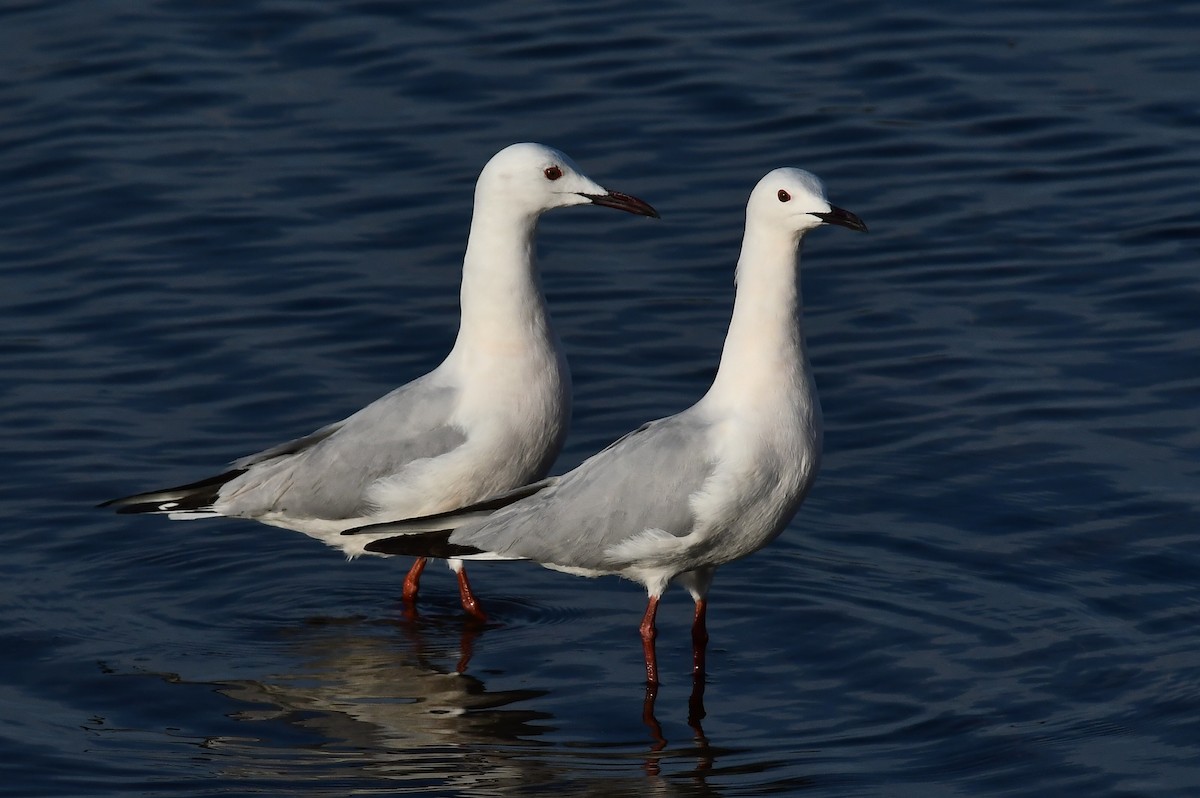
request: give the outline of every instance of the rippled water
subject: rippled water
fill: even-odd
[[[1196,92],[1200,8],[1193,3],[632,3],[115,3],[11,3],[0,9],[0,355],[4,526],[0,791],[11,795],[518,794],[1191,796],[1200,793],[1200,477]],[[727,319],[743,204],[750,188],[770,167],[800,165],[824,177],[832,200],[870,223],[870,237],[823,229],[805,247],[806,326],[827,422],[825,470],[794,524],[769,550],[722,570],[713,588],[704,719],[689,718],[688,598],[671,592],[660,617],[659,737],[645,720],[636,627],[645,599],[632,583],[578,580],[520,563],[473,569],[495,623],[479,632],[463,622],[450,576],[430,570],[418,619],[399,612],[399,562],[345,561],[306,537],[249,523],[118,518],[92,509],[102,498],[204,475],[230,459],[337,419],[439,362],[454,337],[458,272],[475,174],[496,149],[530,138],[566,149],[597,180],[655,203],[662,223],[579,209],[548,215],[541,228],[543,280],[576,377],[575,423],[559,471],[636,425],[691,404],[711,379]]]

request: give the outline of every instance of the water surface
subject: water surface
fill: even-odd
[[[1200,547],[1196,193],[1200,11],[1193,3],[631,3],[414,3],[11,3],[0,11],[0,264],[3,563],[0,792],[15,795],[602,795],[1191,796],[1200,791]],[[863,216],[872,235],[819,230],[804,251],[805,326],[827,422],[824,469],[799,516],[771,548],[720,571],[713,589],[704,719],[689,711],[689,600],[675,590],[660,613],[658,728],[645,724],[637,627],[645,596],[629,582],[575,579],[526,564],[478,566],[471,573],[495,623],[475,631],[463,621],[450,575],[430,569],[417,619],[399,611],[402,562],[346,561],[303,536],[242,521],[176,523],[95,512],[103,498],[207,475],[231,459],[337,419],[440,362],[454,338],[460,262],[476,172],[493,152],[517,140],[539,140],[567,150],[598,181],[655,203],[661,223],[581,208],[548,214],[539,237],[545,287],[576,377],[575,426],[556,471],[566,470],[628,429],[694,402],[711,380],[728,316],[744,198],[766,170],[794,164],[823,176],[832,201]]]

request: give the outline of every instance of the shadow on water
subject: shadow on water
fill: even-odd
[[[208,737],[200,743],[222,781],[260,787],[286,781],[295,790],[297,776],[317,794],[332,786],[363,788],[384,781],[392,788],[418,788],[438,794],[485,788],[504,794],[554,794],[566,788],[574,794],[718,794],[706,781],[717,756],[702,728],[704,676],[695,677],[688,704],[688,724],[694,734],[689,742],[674,745],[666,739],[656,713],[658,689],[645,688],[641,719],[647,730],[646,739],[588,744],[561,741],[554,715],[540,708],[550,691],[538,689],[489,689],[485,678],[470,673],[471,652],[489,628],[460,618],[428,617],[411,613],[395,620],[371,621],[360,618],[314,618],[280,633],[283,652],[296,668],[264,680],[230,680],[207,684],[235,704],[225,714],[246,732]],[[662,773],[667,762],[681,766],[667,777]],[[186,684],[173,676],[171,684]]]

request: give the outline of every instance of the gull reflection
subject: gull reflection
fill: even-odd
[[[369,624],[359,619],[341,620],[318,619],[288,634],[289,653],[301,664],[296,673],[280,675],[269,683],[252,681],[225,682],[223,692],[240,701],[268,704],[269,709],[245,711],[239,715],[245,720],[285,719],[321,733],[324,737],[367,750],[409,752],[428,744],[536,737],[546,729],[536,724],[550,718],[547,714],[513,706],[544,694],[541,690],[486,691],[483,682],[462,672],[467,666],[474,641],[484,629],[478,625],[460,626],[461,634],[425,621]]]
[[[713,769],[714,757],[708,739],[703,730],[701,723],[706,715],[703,698],[705,687],[704,646],[694,647],[694,664],[692,675],[691,692],[689,696],[687,724],[693,732],[694,752],[697,759],[696,774],[702,774]],[[646,684],[644,696],[642,720],[649,730],[653,742],[644,766],[649,775],[658,775],[660,771],[660,761],[668,743],[656,714],[656,705],[659,689],[659,684]]]
[[[532,791],[610,796],[613,791],[657,795],[716,795],[704,781],[713,759],[699,722],[703,715],[703,673],[694,681],[689,722],[694,734],[692,745],[669,747],[654,713],[657,690],[644,696],[643,719],[652,730],[649,748],[619,751],[548,738],[560,734],[552,715],[529,707],[548,692],[534,689],[488,690],[483,679],[469,673],[470,650],[489,629],[470,621],[409,615],[395,621],[367,621],[362,618],[313,620],[284,634],[281,642],[294,670],[269,679],[220,682],[219,691],[245,707],[232,716],[238,720],[265,724],[252,745],[238,739],[211,740],[208,747],[222,752],[227,774],[243,781],[294,779],[297,763],[324,772],[311,786],[313,794],[325,794],[326,778],[336,778],[348,793],[409,786],[457,791],[486,789],[490,794],[525,795]],[[694,762],[685,774],[661,775],[665,763]],[[301,730],[312,739],[301,744],[285,729]],[[614,774],[611,765],[624,761],[633,767],[624,774]],[[268,742],[280,740],[272,754]],[[597,760],[609,763],[596,769]]]

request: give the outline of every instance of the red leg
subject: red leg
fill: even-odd
[[[480,622],[487,622],[487,617],[482,609],[481,605],[473,593],[466,575],[465,568],[460,568],[457,572],[457,576],[461,602],[465,611],[475,619]]]
[[[706,628],[706,600],[700,599],[695,602],[695,612],[692,630],[693,656],[693,676],[703,679],[705,672],[706,647],[709,639]]]
[[[647,609],[640,626],[640,634],[642,639],[647,681],[647,686],[656,687],[659,683],[655,647],[656,631],[655,618],[659,600],[659,596],[650,596]]]
[[[402,596],[405,603],[410,604],[416,601],[418,595],[419,583],[420,577],[427,563],[427,559],[423,557],[418,557],[413,564],[404,581]]]
[[[696,734],[696,739],[706,741],[700,723],[706,715],[703,700],[705,685],[705,669],[706,647],[709,639],[706,629],[706,600],[698,599],[695,606],[695,613],[692,631],[693,654],[692,690],[689,700],[689,711],[688,722]]]
[[[643,707],[643,723],[647,726],[654,742],[649,750],[653,753],[661,752],[666,746],[668,742],[663,735],[661,725],[655,715],[655,704],[659,687],[656,685],[646,684]],[[658,758],[654,757],[646,760],[644,767],[649,775],[658,775],[660,771]]]

